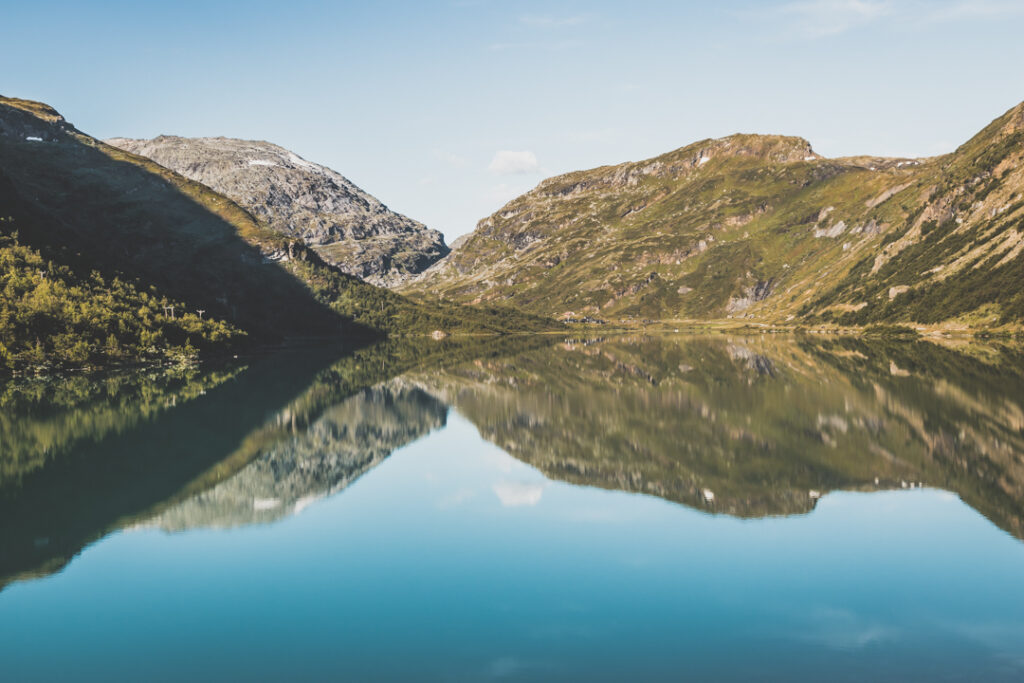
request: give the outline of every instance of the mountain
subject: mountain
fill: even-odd
[[[449,252],[441,233],[391,210],[338,173],[328,168],[305,160],[286,149],[266,142],[223,138],[185,138],[173,136],[160,136],[150,140],[118,138],[107,140],[108,144],[148,158],[192,180],[199,182],[232,199],[279,233],[302,239],[328,262],[351,274],[377,285],[390,286],[424,270]]]
[[[612,321],[748,318],[764,322],[860,325],[875,323],[918,323],[962,328],[1019,325],[1024,321],[1024,241],[1024,103],[1012,109],[950,155],[926,159],[823,158],[802,138],[741,134],[699,142],[651,159],[571,173],[548,179],[483,220],[460,248],[404,288],[410,293],[461,301],[504,302],[530,311],[569,318],[589,317]]]
[[[354,340],[368,340],[387,335],[424,335],[434,331],[489,333],[545,327],[549,322],[503,310],[411,302],[403,296],[367,283],[328,264],[299,238],[278,233],[227,197],[145,158],[106,144],[76,129],[52,108],[39,102],[0,97],[0,271],[5,283],[0,292],[0,372],[47,365],[76,366],[156,359],[253,343],[264,343],[288,337],[331,334]]]

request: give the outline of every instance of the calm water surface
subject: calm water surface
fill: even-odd
[[[638,336],[482,346],[381,347],[342,357],[332,349],[286,351],[237,365],[8,386],[0,395],[0,678],[7,680],[781,680],[1024,681],[1024,383],[1020,352],[1010,347],[945,348],[923,343]]]

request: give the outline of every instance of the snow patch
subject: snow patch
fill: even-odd
[[[26,139],[26,141],[41,142],[42,141],[42,137],[32,136],[28,136],[24,139]]]
[[[249,166],[271,166],[276,167],[280,165],[268,160],[256,159],[252,159],[247,162]]]
[[[702,165],[709,161],[710,159],[711,158],[705,155],[702,155],[698,161],[698,165]]]
[[[288,161],[299,167],[314,171],[318,169],[318,166],[301,158],[294,153],[288,152]]]
[[[257,511],[263,511],[273,509],[279,507],[281,503],[280,499],[273,498],[265,499],[257,498],[253,500],[253,509]]]

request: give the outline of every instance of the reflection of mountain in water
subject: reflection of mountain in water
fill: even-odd
[[[146,370],[97,376],[78,376],[62,382],[44,381],[0,385],[0,589],[12,581],[57,572],[86,545],[120,528],[156,524],[172,530],[195,526],[226,526],[277,519],[312,499],[342,489],[398,447],[445,423],[445,407],[419,390],[390,379],[416,366],[437,367],[477,357],[489,357],[549,343],[545,338],[470,338],[440,340],[394,340],[353,352],[342,343],[290,347],[250,358],[247,367]]]
[[[299,511],[311,502],[342,490],[364,473],[382,462],[392,451],[421,437],[445,424],[447,407],[432,397],[398,379],[363,391],[323,411],[323,415],[303,430],[295,429],[291,410],[282,411],[275,419],[278,425],[288,430],[288,436],[272,444],[231,477],[156,516],[145,525],[155,524],[169,531],[203,526],[226,527],[269,522]]]
[[[926,342],[900,343],[847,339],[792,342],[768,337],[694,339],[632,337],[567,343],[557,348],[467,365],[443,372],[416,374],[415,380],[466,415],[487,439],[552,477],[575,483],[647,493],[701,508],[742,516],[805,513],[828,490],[913,487],[921,484],[949,489],[1004,528],[1024,538],[1024,381],[1020,352],[1006,348],[970,348],[960,353]]]
[[[115,530],[156,521],[170,529],[198,524],[223,526],[275,518],[294,509],[300,500],[338,490],[385,457],[387,452],[444,423],[444,407],[418,390],[395,383],[366,390],[420,363],[435,364],[499,351],[479,347],[478,342],[391,342],[354,352],[332,345],[288,349],[250,359],[249,367],[230,370],[141,371],[101,378],[81,376],[68,382],[0,386],[0,549],[0,588],[16,579],[47,575],[61,568],[86,545]]]
[[[970,347],[954,351],[932,344],[836,339],[622,337],[549,346],[548,338],[488,340],[484,343],[390,343],[338,358],[338,348],[295,349],[252,359],[246,369],[160,372],[0,392],[0,584],[57,571],[86,545],[114,530],[146,524],[172,530],[203,526],[225,527],[276,520],[317,498],[343,489],[394,450],[444,424],[448,403],[476,423],[482,435],[552,477],[575,483],[646,493],[713,511],[745,516],[806,512],[827,490],[888,488],[924,484],[952,490],[1000,526],[1024,538],[1024,361],[1012,347]]]

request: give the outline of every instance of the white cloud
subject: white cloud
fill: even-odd
[[[492,487],[503,507],[533,506],[540,502],[544,488],[544,483],[532,483],[508,481],[502,481]]]
[[[539,172],[540,168],[536,155],[530,150],[518,151],[503,150],[496,152],[488,168],[492,172],[503,175],[510,174],[522,174]]]
[[[901,637],[901,632],[894,625],[873,622],[862,616],[848,610],[826,607],[816,607],[811,609],[802,615],[807,621],[807,630],[799,635],[800,639],[820,643],[831,648],[843,650],[861,649],[881,642],[892,641]]]
[[[774,13],[793,20],[797,23],[797,27],[801,32],[814,37],[821,37],[839,34],[871,23],[894,12],[894,7],[889,0],[803,0],[780,5],[774,9]]]

